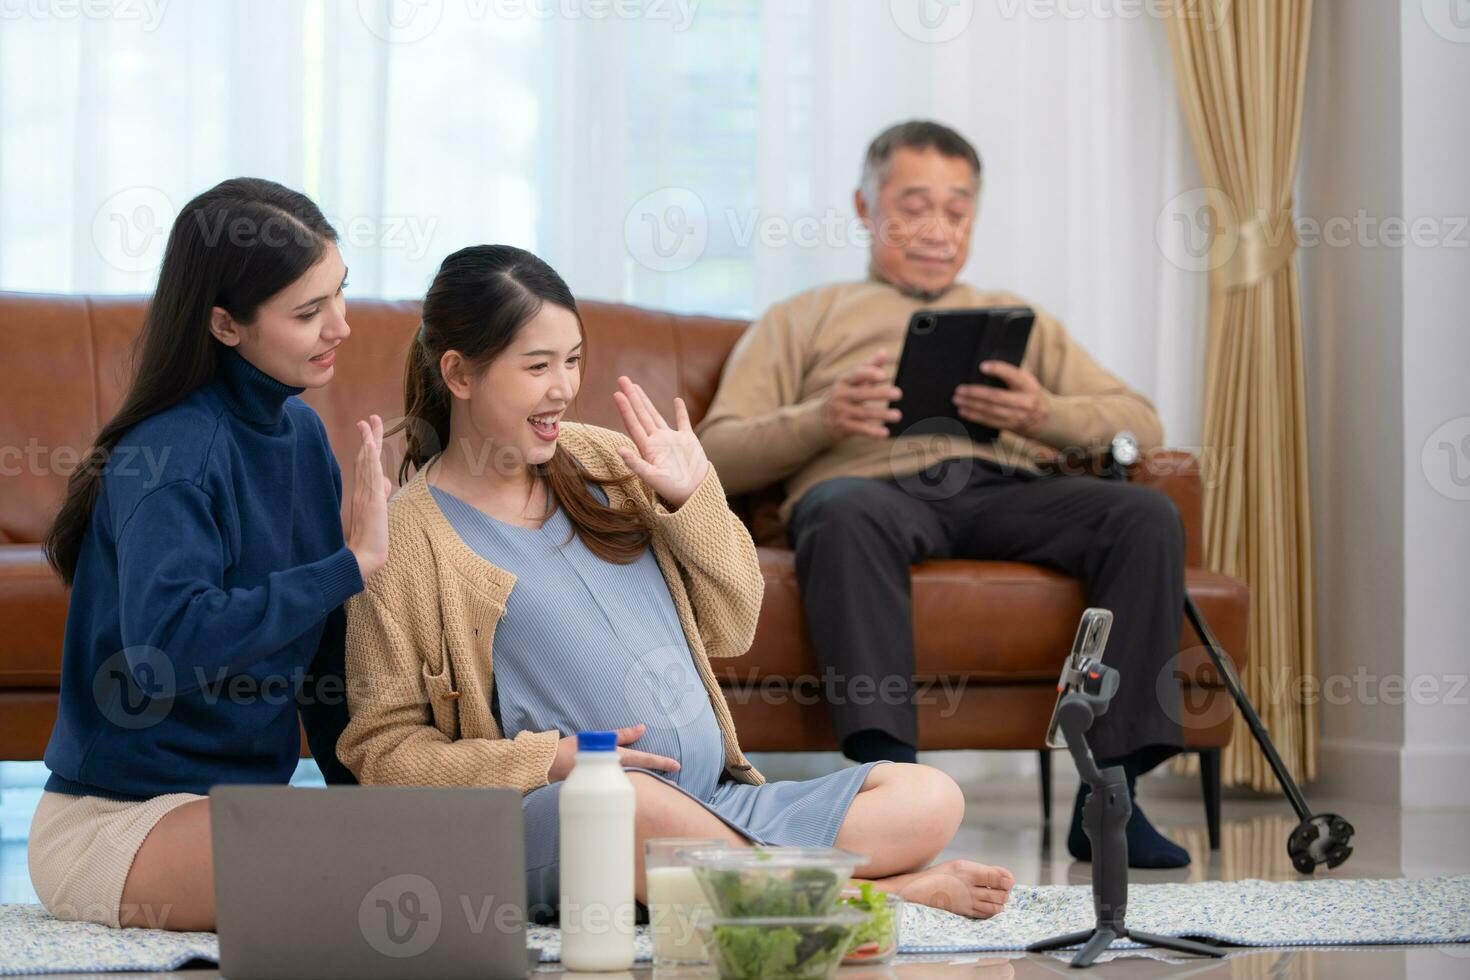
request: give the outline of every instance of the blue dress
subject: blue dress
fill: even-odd
[[[718,722],[698,673],[670,593],[651,548],[627,566],[604,561],[584,546],[560,508],[537,529],[501,522],[444,490],[429,488],[441,510],[465,543],[484,559],[517,576],[493,641],[494,683],[491,708],[506,739],[525,731],[559,730],[565,735],[588,730],[610,730],[644,722],[646,734],[627,747],[674,758],[682,768],[675,774],[651,772],[685,793],[751,842],[783,846],[832,846],[849,807],[875,762],[851,767],[811,780],[770,782],[757,786],[733,781],[725,774],[723,742]],[[524,795],[528,907],[538,921],[556,909],[559,892],[559,803],[560,781]],[[602,488],[590,484],[592,491],[607,502]]]

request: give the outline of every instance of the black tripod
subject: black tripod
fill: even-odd
[[[1293,865],[1302,874],[1312,874],[1320,863],[1334,869],[1351,857],[1354,827],[1340,815],[1333,813],[1313,813],[1298,786],[1281,759],[1228,656],[1220,645],[1193,599],[1186,592],[1185,609],[1188,620],[1204,644],[1210,658],[1299,819],[1299,824],[1288,836],[1287,849]],[[1140,459],[1137,441],[1131,432],[1123,431],[1115,436],[1096,474],[1105,479],[1128,480],[1128,467]]]
[[[1096,924],[1094,929],[1067,934],[1028,945],[1029,952],[1042,952],[1084,944],[1071,962],[1071,967],[1087,967],[1116,940],[1127,939],[1150,946],[1213,957],[1223,956],[1220,950],[1194,941],[1133,931],[1125,926],[1128,883],[1128,863],[1126,825],[1132,810],[1124,769],[1118,765],[1099,771],[1085,736],[1098,715],[1105,713],[1119,685],[1118,671],[1097,661],[1090,661],[1086,673],[1076,678],[1077,686],[1063,695],[1057,710],[1057,720],[1080,774],[1092,789],[1083,809],[1083,825],[1092,847],[1092,879]]]

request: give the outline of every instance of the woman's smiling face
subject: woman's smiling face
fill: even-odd
[[[456,351],[445,352],[440,365],[448,388],[464,409],[459,415],[470,431],[453,431],[451,440],[470,440],[463,448],[470,462],[491,466],[506,476],[523,466],[545,464],[555,453],[561,418],[576,397],[581,382],[582,332],[578,318],[568,309],[545,302],[539,311],[519,329],[511,343],[476,374]],[[491,453],[492,458],[476,459],[476,454]]]
[[[222,308],[214,308],[211,329],[221,341],[233,347],[255,367],[283,384],[304,388],[320,388],[332,380],[337,347],[350,335],[343,293],[347,271],[336,245],[330,243],[319,260],[303,275],[260,306],[252,324],[236,324]]]

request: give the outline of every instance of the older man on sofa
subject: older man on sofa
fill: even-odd
[[[1150,488],[1086,478],[1042,475],[1035,462],[1057,451],[1096,448],[1128,429],[1144,450],[1162,444],[1162,425],[1150,402],[1096,362],[1054,318],[1039,310],[1021,364],[985,363],[981,370],[1005,383],[1000,387],[962,385],[952,393],[958,416],[1001,430],[994,443],[975,442],[965,434],[890,437],[885,424],[898,419],[892,366],[916,310],[1030,305],[1010,293],[984,291],[955,280],[966,261],[981,182],[980,156],[962,135],[935,122],[911,121],[884,130],[869,145],[854,206],[873,238],[867,279],[819,286],[771,307],[743,336],[725,365],[718,393],[699,429],[701,441],[731,494],[783,483],[785,496],[780,512],[793,547],[810,639],[828,684],[827,701],[844,754],[855,760],[914,761],[918,737],[913,695],[914,653],[909,566],[934,557],[1033,562],[1082,580],[1091,602],[1116,614],[1107,654],[1125,684],[1089,736],[1098,759],[1125,767],[1131,794],[1137,777],[1182,749],[1178,706],[1165,706],[1155,681],[1177,649],[1184,596],[1184,540],[1178,513],[1166,497]],[[1187,852],[1155,830],[1136,802],[1128,828],[1130,865],[1177,868],[1190,862]],[[1076,799],[1067,847],[1079,861],[1092,857],[1080,820],[1086,785]],[[849,686],[877,689],[905,691],[900,699],[851,696]]]

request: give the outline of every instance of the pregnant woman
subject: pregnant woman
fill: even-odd
[[[638,385],[623,377],[614,398],[628,435],[564,420],[580,386],[585,334],[567,284],[544,262],[519,248],[479,245],[445,258],[424,302],[422,327],[407,358],[404,487],[390,502],[391,549],[384,569],[349,606],[347,671],[351,719],[338,747],[340,758],[363,783],[515,787],[524,794],[528,905],[537,920],[554,912],[558,899],[558,800],[574,759],[577,731],[615,729],[636,793],[636,895],[646,902],[641,843],[653,837],[717,837],[736,844],[840,846],[868,856],[858,873],[908,897],[974,916],[990,916],[1002,908],[1014,879],[1009,872],[963,860],[925,867],[948,844],[962,819],[963,797],[952,778],[929,766],[873,762],[807,781],[767,782],[745,758],[709,659],[742,655],[753,639],[763,586],[754,546],[700,447],[681,399],[669,424]]]
[[[387,480],[380,467],[381,420],[363,421],[347,534],[339,517],[343,484],[320,418],[295,395],[330,382],[337,349],[349,336],[343,293],[346,273],[333,229],[309,198],[269,181],[236,178],[189,201],[174,223],[138,345],[135,374],[122,405],[70,481],[63,506],[46,540],[46,555],[71,591],[64,637],[59,712],[44,758],[51,773],[31,824],[27,859],[34,890],[52,915],[110,925],[208,931],[216,922],[208,791],[217,783],[288,783],[300,756],[299,713],[328,782],[352,781],[331,752],[345,722],[345,706],[320,679],[335,674],[339,692],[345,632],[343,604],[387,557]]]

